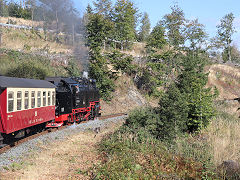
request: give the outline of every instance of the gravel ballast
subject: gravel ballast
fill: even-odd
[[[98,119],[84,123],[80,124],[75,124],[64,129],[49,133],[38,137],[34,139],[30,140],[10,149],[10,150],[4,153],[0,154],[0,170],[2,170],[14,163],[20,163],[24,157],[26,157],[34,153],[34,154],[42,150],[41,145],[46,145],[52,143],[56,141],[61,141],[68,137],[77,133],[95,129],[98,128],[102,129],[102,128],[106,127],[111,123],[116,123],[121,121],[127,117],[125,114],[124,116],[114,117],[115,118],[110,118],[103,120],[98,120]]]

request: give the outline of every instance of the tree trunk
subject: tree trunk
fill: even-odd
[[[32,7],[32,30],[33,28],[34,24],[33,26],[34,13],[34,7]]]
[[[74,45],[75,39],[75,28],[73,23],[72,25],[72,45]]]
[[[0,48],[2,44],[2,30],[0,28]]]
[[[232,46],[228,45],[228,59],[231,63],[232,60],[231,59],[231,47]]]
[[[57,36],[56,40],[58,43],[59,39],[59,36],[58,38],[59,34],[59,26],[58,17],[58,13],[57,9],[55,13],[56,19],[57,29],[56,34],[57,32]]]

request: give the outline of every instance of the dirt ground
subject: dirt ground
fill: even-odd
[[[28,180],[40,180],[73,179],[90,179],[91,175],[85,172],[90,168],[99,163],[99,155],[97,149],[97,145],[106,134],[113,132],[122,125],[123,121],[116,123],[109,124],[106,128],[101,130],[99,134],[93,131],[82,132],[76,135],[72,136],[61,142],[56,142],[46,146],[42,146],[42,150],[40,153],[32,155],[31,157],[23,160],[23,163],[14,165],[8,169],[7,168],[2,172],[0,172],[0,179],[3,180],[19,179]]]

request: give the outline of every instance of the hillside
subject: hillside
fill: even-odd
[[[214,64],[207,68],[207,71],[209,71],[208,82],[207,86],[210,87],[214,87],[214,86],[218,89],[219,93],[219,99],[222,100],[228,100],[240,97],[240,80],[239,82],[240,74],[240,68],[235,66],[220,64]]]

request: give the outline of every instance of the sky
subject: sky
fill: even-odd
[[[171,12],[170,8],[176,1],[180,7],[184,11],[186,19],[194,19],[198,18],[200,23],[204,24],[207,32],[211,38],[216,35],[216,25],[220,24],[220,19],[227,14],[232,12],[235,16],[234,25],[236,29],[237,33],[235,33],[233,39],[233,43],[237,45],[240,49],[240,0],[132,0],[138,8],[139,8],[140,12],[148,12],[152,27],[156,25],[159,20],[161,20],[164,15]],[[93,0],[74,0],[75,4],[79,8],[82,13],[88,4],[88,3],[92,5]],[[115,2],[115,0],[112,1]]]

